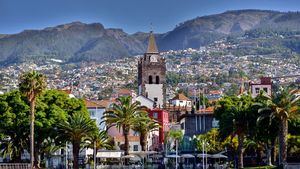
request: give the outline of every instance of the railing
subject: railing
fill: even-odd
[[[300,167],[300,163],[287,163],[284,167],[284,169],[299,169]]]
[[[30,164],[28,163],[0,163],[0,169],[30,169]]]

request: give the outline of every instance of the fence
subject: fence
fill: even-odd
[[[300,163],[289,163],[285,165],[284,169],[299,169],[300,167]]]
[[[0,169],[30,169],[30,164],[28,163],[0,163]]]

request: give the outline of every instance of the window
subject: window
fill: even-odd
[[[149,84],[153,84],[152,76],[150,74],[149,79]]]
[[[160,79],[159,76],[156,76],[156,84],[159,84],[160,83]]]
[[[268,92],[268,88],[263,88],[263,90],[267,93]]]
[[[138,151],[138,145],[134,145],[133,147],[133,151]]]
[[[158,113],[156,112],[153,113],[153,118],[157,119],[158,117]]]
[[[260,90],[259,88],[255,88],[255,93],[258,94]]]
[[[90,116],[94,117],[95,115],[95,110],[89,110]]]
[[[184,130],[185,128],[184,127],[184,123],[181,123],[181,129]]]

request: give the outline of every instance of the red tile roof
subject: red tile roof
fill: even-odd
[[[189,101],[191,100],[184,95],[185,94],[180,93],[179,94],[175,94],[177,95],[172,99],[170,100],[189,100]]]

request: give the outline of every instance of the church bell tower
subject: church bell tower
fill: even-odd
[[[166,99],[166,69],[165,58],[161,57],[156,44],[154,35],[152,31],[150,33],[147,51],[143,56],[139,58],[138,67],[138,79],[139,91],[139,95],[142,95],[156,102],[156,106],[158,107],[162,107],[165,105]]]

